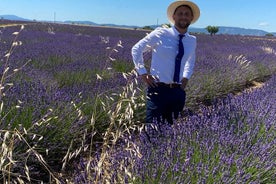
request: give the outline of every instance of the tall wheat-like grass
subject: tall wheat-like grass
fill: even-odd
[[[22,41],[18,41],[18,37],[20,33],[24,28],[23,24],[19,31],[13,33],[14,37],[9,50],[5,54],[2,60],[2,71],[0,85],[0,121],[1,125],[0,136],[0,143],[1,147],[0,158],[0,178],[2,183],[28,183],[39,182],[32,179],[30,169],[29,162],[35,160],[41,164],[45,170],[47,170],[49,174],[50,181],[58,182],[57,177],[53,173],[41,154],[37,152],[36,148],[38,143],[43,140],[43,136],[30,132],[37,127],[46,124],[54,117],[50,117],[51,111],[40,119],[34,122],[34,123],[31,127],[27,129],[21,125],[18,127],[9,130],[10,125],[5,126],[5,120],[8,115],[11,111],[5,112],[3,111],[5,107],[4,101],[5,95],[14,84],[8,81],[11,78],[25,66],[30,62],[30,60],[24,63],[24,65],[14,69],[9,68],[9,59],[16,47],[22,45]],[[20,109],[22,101],[18,100],[18,104],[10,109]]]
[[[76,158],[80,157],[81,154],[85,154],[86,167],[85,171],[86,175],[83,181],[86,183],[100,183],[104,182],[111,183],[122,183],[126,175],[131,178],[132,176],[129,171],[134,164],[128,160],[128,165],[122,160],[117,163],[116,170],[114,170],[113,163],[118,161],[113,156],[118,148],[117,146],[122,142],[127,146],[123,148],[139,156],[139,150],[135,143],[125,138],[130,136],[134,131],[141,130],[141,125],[138,121],[134,121],[135,117],[134,112],[143,106],[143,95],[136,95],[143,91],[136,87],[138,84],[136,74],[134,70],[127,73],[122,73],[126,81],[126,85],[116,93],[101,92],[102,82],[106,73],[110,71],[117,72],[118,68],[114,69],[111,67],[119,64],[111,64],[117,60],[113,57],[113,53],[117,53],[120,48],[123,48],[121,40],[115,46],[106,48],[107,52],[106,59],[102,69],[97,75],[97,95],[96,93],[89,126],[84,130],[80,130],[81,138],[72,139],[63,160],[62,168],[64,172]],[[52,123],[62,121],[63,116],[75,116],[70,119],[78,122],[85,119],[82,107],[85,103],[81,104],[72,101],[70,110],[75,112],[71,114],[57,114],[56,109],[49,109],[47,113],[39,119],[34,121],[26,128],[23,121],[17,126],[2,126],[0,133],[1,145],[0,166],[2,183],[33,183],[45,181],[45,176],[36,175],[32,167],[37,164],[41,165],[42,169],[48,173],[48,181],[54,183],[60,183],[65,182],[70,183],[70,179],[65,179],[58,176],[47,162],[43,156],[48,154],[48,148],[43,155],[39,152],[41,142],[46,141],[42,134],[46,133],[40,131],[47,127],[52,126]],[[2,111],[5,107],[4,100],[5,94],[14,85],[7,80],[12,77],[32,60],[27,61],[24,65],[11,71],[9,64],[9,59],[16,47],[21,45],[22,41],[17,41],[18,37],[24,26],[22,26],[20,31],[13,33],[14,37],[10,48],[5,55],[3,61],[3,72],[1,76],[0,90],[1,112],[1,122],[3,122],[10,112]],[[105,131],[103,133],[99,133],[96,127],[100,122],[102,123]],[[17,105],[13,109],[20,109],[23,102],[19,99]],[[101,36],[104,44],[108,43],[109,39]],[[76,146],[76,142],[81,142],[80,146]],[[15,127],[10,130],[6,127]],[[54,34],[53,29],[51,29],[51,34]],[[37,179],[40,177],[44,177],[44,179]],[[120,68],[125,67],[120,64]],[[102,119],[103,115],[106,118]]]
[[[16,48],[22,45],[22,42],[18,40],[21,32],[24,28],[23,24],[19,31],[14,32],[10,47],[4,54],[1,59],[0,93],[0,172],[0,183],[39,183],[44,181],[45,179],[52,183],[60,183],[62,180],[49,165],[43,156],[44,155],[48,156],[48,149],[46,149],[46,153],[42,154],[40,144],[45,142],[43,131],[59,118],[59,121],[64,118],[56,116],[57,112],[50,108],[44,115],[42,114],[34,120],[27,120],[32,122],[26,128],[26,117],[22,117],[18,123],[9,118],[12,117],[14,112],[23,113],[20,111],[24,108],[24,100],[17,99],[17,104],[13,106],[8,106],[7,103],[6,96],[14,86],[12,82],[17,73],[21,72],[23,68],[31,62],[31,60],[26,61],[23,65],[16,68],[11,67],[10,59]],[[80,121],[82,117],[79,113],[79,108],[73,101],[70,113],[74,114],[74,118],[76,121]],[[45,174],[42,176],[39,170],[40,168]],[[64,116],[71,115],[61,114]],[[35,167],[39,165],[39,169]],[[73,110],[76,113],[72,113]]]
[[[137,76],[136,72],[133,70],[127,73],[121,73],[126,81],[126,85],[116,93],[109,93],[106,90],[104,93],[100,93],[100,88],[102,87],[103,76],[106,71],[113,70],[111,63],[117,61],[111,54],[118,52],[120,48],[123,48],[122,42],[118,41],[116,45],[112,48],[107,46],[108,51],[102,72],[96,74],[97,78],[98,86],[97,90],[99,93],[95,94],[94,106],[90,120],[90,126],[84,131],[82,145],[76,149],[69,148],[64,160],[63,168],[65,168],[67,163],[72,159],[84,152],[87,156],[82,160],[85,164],[85,170],[83,174],[82,182],[87,183],[124,183],[125,176],[132,177],[131,173],[128,170],[134,166],[134,161],[130,162],[127,159],[128,165],[122,160],[117,161],[114,155],[122,142],[127,146],[122,148],[128,150],[136,155],[140,155],[138,147],[129,139],[125,139],[125,137],[129,137],[133,132],[141,130],[141,123],[135,119],[134,111],[142,107],[144,102],[143,95],[138,95],[142,90],[138,87]],[[105,125],[105,130],[100,136],[95,127],[100,122]],[[99,118],[99,114],[104,113],[108,116],[104,119]],[[101,37],[104,44],[108,43],[108,38]],[[89,146],[86,142],[89,137]],[[96,144],[100,146],[97,149],[95,146]],[[100,138],[100,143],[96,140]]]

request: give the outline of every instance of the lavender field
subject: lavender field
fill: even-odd
[[[135,73],[130,52],[132,46],[149,32],[148,31],[32,22],[26,22],[23,27],[19,25],[0,27],[1,84],[0,95],[1,100],[0,113],[1,117],[0,132],[0,182],[5,183],[173,183],[273,183],[275,179],[276,148],[275,117],[276,81],[275,75],[276,67],[276,38],[232,35],[217,35],[213,36],[195,33],[198,41],[195,71],[187,87],[187,102],[181,118],[171,127],[164,125],[157,125],[152,128],[152,136],[149,140],[144,131],[145,87]],[[145,53],[145,58],[150,62],[150,53]],[[7,25],[12,23],[2,21],[0,25]]]

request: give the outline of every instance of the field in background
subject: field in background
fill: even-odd
[[[126,134],[135,132],[142,127],[144,116],[144,98],[145,87],[139,80],[133,71],[133,65],[130,53],[131,47],[140,39],[146,35],[146,31],[96,27],[41,23],[29,23],[18,34],[17,41],[14,33],[20,31],[20,26],[1,27],[0,43],[1,69],[2,78],[1,85],[1,137],[3,154],[1,156],[1,177],[3,181],[23,175],[21,179],[26,181],[30,178],[38,180],[49,180],[48,173],[54,178],[66,179],[56,173],[74,174],[76,179],[82,181],[100,181],[104,175],[110,181],[120,181],[120,170],[128,178],[141,183],[153,181],[143,173],[143,165],[133,161],[141,157],[128,156],[133,162],[127,160],[123,165],[129,162],[132,167],[125,166],[126,170],[121,169],[107,177],[108,173],[117,169],[109,165],[117,158],[121,159],[125,154],[114,156],[116,146]],[[185,153],[181,162],[191,158],[194,162],[187,166],[190,170],[179,171],[179,175],[186,173],[186,176],[193,175],[196,169],[194,164],[207,165],[208,156],[213,162],[208,170],[219,170],[227,167],[216,168],[212,165],[222,160],[232,156],[232,152],[239,158],[243,153],[236,154],[235,150],[240,151],[239,144],[234,146],[230,151],[224,148],[223,157],[218,156],[220,144],[212,144],[210,140],[227,139],[230,134],[220,134],[215,137],[208,133],[199,128],[199,133],[188,135],[180,131],[191,128],[191,132],[195,131],[193,125],[186,127],[191,122],[206,129],[214,127],[212,123],[223,125],[223,132],[231,129],[231,134],[233,140],[244,133],[252,131],[256,138],[250,139],[248,143],[259,146],[258,139],[268,138],[266,144],[270,153],[275,155],[275,149],[272,144],[275,140],[275,124],[269,124],[267,118],[273,118],[272,111],[264,107],[276,108],[272,105],[275,100],[275,88],[269,88],[271,92],[265,92],[267,100],[260,105],[268,111],[260,120],[257,113],[242,113],[246,110],[250,112],[258,111],[254,104],[248,109],[236,104],[245,99],[239,99],[229,107],[219,106],[221,99],[228,99],[228,105],[234,100],[229,99],[229,93],[237,94],[259,82],[265,82],[272,77],[271,86],[275,84],[276,55],[276,39],[264,37],[222,35],[213,36],[196,34],[198,42],[195,72],[190,81],[187,88],[187,102],[182,119],[176,122],[176,129],[167,131],[164,136],[180,135],[172,145],[165,141],[157,144],[166,146],[161,149],[176,150],[178,154]],[[142,142],[131,139],[126,139],[134,145],[128,149],[136,153],[139,148],[146,161],[156,164],[156,155],[149,155],[152,149]],[[173,181],[173,176],[164,177],[163,172],[173,174],[171,170],[162,165],[162,170],[150,170],[146,171],[153,177],[157,175],[159,179],[153,182],[166,182]],[[230,164],[231,170],[228,177],[221,173],[215,178],[204,179],[219,181],[222,177],[226,181],[236,181],[234,175],[241,168]],[[201,144],[202,138],[205,145],[211,144],[209,155],[198,155],[204,149]],[[254,121],[241,132],[235,128]],[[204,181],[203,175],[197,175],[191,181]],[[86,166],[75,166],[77,160],[81,160]],[[258,165],[255,165],[248,173],[255,174]],[[145,56],[147,64],[150,60],[150,54],[146,52]],[[169,153],[168,157],[183,157]],[[185,147],[177,148],[186,140]],[[272,157],[267,157],[265,163],[271,161]],[[157,147],[153,154],[161,150]],[[204,136],[214,138],[205,140]],[[168,159],[172,164],[177,161]],[[99,171],[94,168],[104,167]],[[67,173],[71,170],[77,171],[73,173]],[[182,181],[180,176],[176,181]],[[168,138],[163,140],[174,141]],[[105,151],[111,154],[104,155]],[[173,144],[177,147],[170,148]],[[19,164],[13,164],[13,160]],[[202,121],[207,123],[203,126]],[[82,175],[78,172],[83,170]],[[250,121],[247,116],[251,117]]]

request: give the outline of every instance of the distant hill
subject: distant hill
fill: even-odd
[[[222,26],[218,26],[219,28],[219,32],[216,34],[221,34],[240,35],[249,35],[260,36],[264,36],[269,33],[265,31],[256,29],[248,29],[236,27],[230,27]],[[141,28],[143,27],[135,26],[124,25],[108,24],[99,24],[89,21],[65,21],[65,23],[83,24],[90,25],[105,26],[114,27],[133,28]],[[198,28],[190,27],[189,30],[191,32],[205,33],[208,34],[207,30],[204,28]],[[151,25],[148,27],[152,27],[153,29],[157,27],[156,25]],[[273,34],[276,36],[276,32],[274,33],[270,33]]]
[[[0,15],[0,18],[3,19],[9,20],[24,21],[31,21],[28,19],[22,18],[15,15]]]
[[[256,29],[247,29],[243,28],[235,27],[218,26],[219,28],[219,32],[216,34],[221,34],[240,35],[249,35],[260,36],[264,36],[269,33],[265,31]],[[138,26],[132,25],[126,25],[106,24],[100,24],[90,21],[75,21],[67,20],[69,21],[64,21],[59,23],[74,24],[81,24],[86,25],[101,26],[116,27],[127,28],[143,28]],[[0,15],[0,18],[3,19],[21,21],[33,21],[31,20],[19,17],[15,15]],[[208,34],[207,30],[204,28],[200,28],[190,27],[189,30],[191,32],[204,33]],[[154,28],[158,27],[155,25],[150,25],[150,27]],[[272,33],[270,33],[276,36],[276,32]],[[45,21],[48,22],[52,22],[50,21]]]
[[[219,28],[219,32],[216,34],[221,34],[240,35],[249,35],[260,36],[264,36],[269,33],[265,31],[256,29],[248,29],[244,28],[234,27],[218,26]],[[99,24],[89,21],[65,21],[65,23],[82,24],[90,25],[105,26],[114,27],[133,28],[141,28],[143,27],[135,26],[125,25],[107,24]],[[190,27],[189,30],[191,32],[205,33],[208,34],[207,30],[204,28],[200,28]],[[156,25],[151,25],[148,27],[152,27],[153,29],[157,27]],[[270,33],[276,36],[276,32],[274,33]]]
[[[218,26],[219,28],[219,32],[216,34],[222,34],[239,35],[249,35],[260,36],[264,36],[269,33],[265,31],[256,29],[248,29],[236,27],[232,27]],[[191,32],[197,32],[204,33],[208,34],[207,30],[204,28],[196,28],[190,27],[189,30]],[[270,33],[273,34],[276,36],[276,33]]]
[[[88,21],[73,21],[67,20],[69,21],[64,21],[64,23],[75,24],[83,24],[88,25],[103,26],[114,27],[129,28],[140,28],[137,26],[125,25],[109,24],[99,24],[94,22]]]

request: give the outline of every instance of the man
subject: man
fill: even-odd
[[[170,4],[167,10],[167,15],[170,23],[174,25],[170,28],[157,28],[133,46],[132,51],[132,55],[136,70],[148,87],[147,93],[146,114],[146,123],[151,123],[154,121],[166,121],[170,124],[173,124],[173,119],[177,118],[179,114],[183,109],[186,97],[185,88],[191,75],[192,75],[195,61],[196,37],[189,34],[187,31],[190,24],[196,22],[200,15],[200,11],[197,5],[189,1],[181,0],[183,1],[177,1]],[[143,53],[149,49],[151,49],[152,53],[152,58],[150,72],[147,71],[144,64]]]

